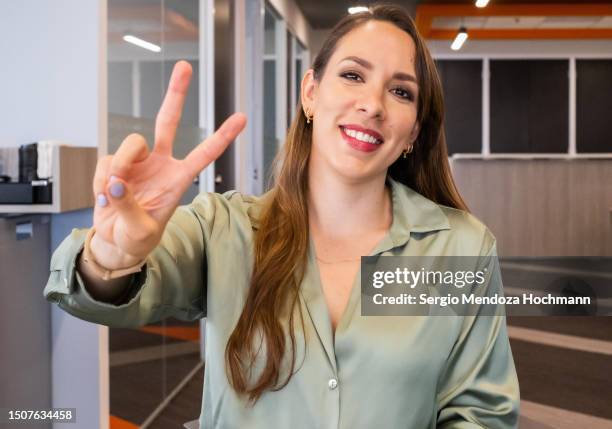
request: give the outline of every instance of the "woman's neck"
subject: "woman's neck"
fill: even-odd
[[[385,185],[385,174],[368,180],[358,181],[347,180],[331,172],[324,172],[309,170],[309,185],[308,206],[310,227],[328,237],[346,238],[357,235],[361,235],[383,230],[388,230],[392,221],[392,206],[390,192]]]

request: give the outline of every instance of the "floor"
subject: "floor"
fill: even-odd
[[[111,328],[109,337],[110,351],[110,395],[111,429],[154,428],[171,428],[182,427],[183,423],[196,419],[199,415],[202,398],[203,374],[203,365],[200,359],[199,342],[199,323],[189,323],[171,319],[161,323],[147,326],[140,329],[127,329]]]
[[[529,429],[550,428],[560,429],[569,428],[612,428],[612,317],[510,317],[508,320],[511,345],[519,379],[522,403],[522,421],[520,427]]]

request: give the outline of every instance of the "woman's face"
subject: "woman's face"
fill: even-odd
[[[415,69],[415,45],[410,35],[389,22],[371,20],[349,32],[338,43],[319,82],[314,79],[312,68],[307,72],[302,82],[302,97],[304,109],[313,115],[313,139],[310,162],[311,168],[318,172],[323,168],[350,180],[364,180],[386,174],[387,169],[414,141],[418,135],[417,112],[418,88]]]

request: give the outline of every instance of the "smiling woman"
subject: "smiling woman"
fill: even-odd
[[[303,102],[306,109],[314,113],[313,136],[310,170],[330,167],[338,174],[347,178],[372,180],[377,175],[377,181],[382,183],[390,165],[397,160],[401,152],[410,152],[419,132],[419,123],[417,119],[419,85],[416,76],[416,48],[412,37],[405,31],[388,21],[370,20],[353,29],[350,33],[339,39],[323,70],[319,70],[315,59],[314,69],[306,74],[303,84]],[[347,144],[331,144],[332,140],[343,143],[343,139]]]
[[[467,211],[450,174],[442,125],[444,115],[440,81],[428,51],[411,18],[400,7],[382,5],[345,17],[336,25],[300,85],[302,110],[294,119],[278,162],[273,189],[260,198],[233,193],[200,195],[188,206],[175,208],[182,192],[195,174],[216,158],[244,126],[244,117],[235,115],[182,161],[171,157],[171,147],[191,72],[186,64],[178,62],[157,120],[155,149],[149,154],[143,137],[130,135],[115,155],[100,161],[94,185],[98,200],[92,230],[74,230],[53,255],[52,272],[44,294],[76,317],[113,326],[143,325],[169,316],[190,320],[206,317],[206,366],[200,428],[285,428],[297,426],[305,428],[512,428],[517,426],[519,389],[501,306],[495,317],[472,316],[438,317],[365,316],[360,314],[360,256],[479,256],[477,269],[487,273],[483,289],[490,295],[502,294],[495,239],[488,229]]]

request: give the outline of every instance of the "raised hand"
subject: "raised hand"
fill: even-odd
[[[159,242],[168,221],[177,207],[183,195],[198,174],[212,162],[217,159],[242,130],[247,118],[239,112],[229,117],[214,134],[203,141],[181,161],[172,157],[172,147],[192,72],[191,66],[183,60],[175,65],[166,94],[156,119],[154,149],[150,152],[144,138],[138,134],[131,134],[124,140],[115,154],[104,157],[98,161],[93,186],[96,203],[94,211],[94,225],[96,232],[92,239],[91,249],[99,263],[109,269],[117,269],[129,266],[144,258]]]

